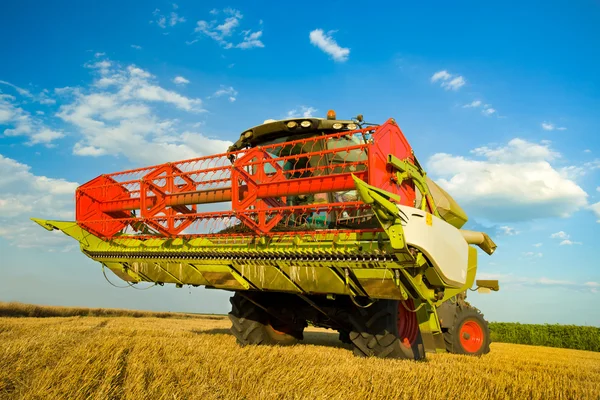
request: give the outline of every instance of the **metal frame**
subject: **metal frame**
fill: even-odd
[[[111,174],[101,176],[79,187],[76,194],[76,219],[81,228],[107,239],[125,235],[144,235],[148,237],[171,237],[213,234],[215,232],[202,232],[202,223],[214,227],[213,231],[237,223],[242,223],[256,235],[273,235],[273,228],[283,220],[302,220],[303,216],[319,211],[334,217],[348,210],[360,210],[361,206],[355,202],[338,202],[301,207],[295,207],[286,203],[286,197],[353,190],[355,185],[352,175],[399,196],[402,204],[411,205],[414,201],[414,185],[412,181],[394,182],[392,173],[387,166],[389,154],[401,155],[412,161],[412,149],[394,120],[390,120],[380,126],[316,136],[189,160]],[[371,142],[336,148],[327,148],[323,143],[358,134],[372,136]],[[231,202],[231,210],[200,212],[198,204]],[[312,163],[305,167],[296,167],[302,158]],[[333,165],[328,161],[335,156],[341,161]],[[296,165],[285,171],[282,165],[288,163]],[[352,159],[351,154],[363,154],[361,159]],[[301,149],[296,153],[291,153],[289,149]]]

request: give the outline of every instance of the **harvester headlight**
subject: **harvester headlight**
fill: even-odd
[[[307,128],[311,126],[311,122],[306,120],[304,121],[302,121],[300,125],[302,126],[300,127]]]
[[[294,128],[298,125],[296,121],[290,121],[287,123],[287,127],[290,129]]]
[[[353,123],[349,123],[347,126],[347,128],[351,130],[355,130],[357,127],[357,125]]]
[[[334,123],[333,126],[334,129],[340,129],[344,126],[340,123]]]

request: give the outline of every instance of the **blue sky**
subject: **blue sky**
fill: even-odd
[[[500,279],[500,293],[469,296],[490,320],[588,324],[600,326],[600,280],[598,236],[600,232],[600,82],[597,72],[600,66],[600,4],[591,1],[482,4],[477,2],[448,5],[392,2],[374,7],[337,1],[293,3],[247,2],[43,2],[21,1],[3,5],[0,21],[0,173],[0,300],[55,304],[226,313],[229,293],[202,289],[155,288],[145,291],[113,288],[104,281],[99,265],[85,258],[69,240],[36,227],[28,217],[73,219],[73,194],[75,187],[103,173],[222,151],[241,131],[266,119],[307,114],[321,117],[332,107],[344,119],[362,113],[370,123],[395,117],[427,171],[459,201],[470,216],[470,228],[488,231],[500,247],[493,257],[480,253],[480,276]]]

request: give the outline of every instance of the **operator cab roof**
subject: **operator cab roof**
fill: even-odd
[[[288,138],[295,137],[300,138],[304,136],[311,136],[317,133],[327,134],[347,130],[355,130],[360,128],[357,122],[352,120],[341,120],[335,119],[335,114],[327,113],[333,116],[333,119],[327,118],[291,118],[279,120],[267,120],[262,124],[251,128],[241,133],[240,137],[233,145],[229,147],[228,152],[240,150],[247,147],[253,147],[265,142],[275,140],[278,138]]]

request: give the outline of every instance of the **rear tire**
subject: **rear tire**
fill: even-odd
[[[477,356],[489,353],[491,340],[488,324],[480,311],[467,305],[457,305],[454,324],[448,328],[444,335],[447,351],[451,353],[458,354]]]
[[[399,301],[391,300],[378,300],[368,308],[360,309],[349,317],[352,327],[350,338],[354,346],[354,355],[367,357],[372,356],[383,358],[395,358],[419,360],[425,358],[425,353],[419,328],[416,318],[416,313],[407,311],[403,304]],[[412,299],[405,306],[412,309]]]
[[[232,323],[231,332],[237,339],[237,343],[242,346],[249,345],[292,345],[297,343],[302,336],[302,331],[293,331],[277,321],[261,308],[240,294],[236,292],[230,300],[232,306],[232,310],[228,315]]]

